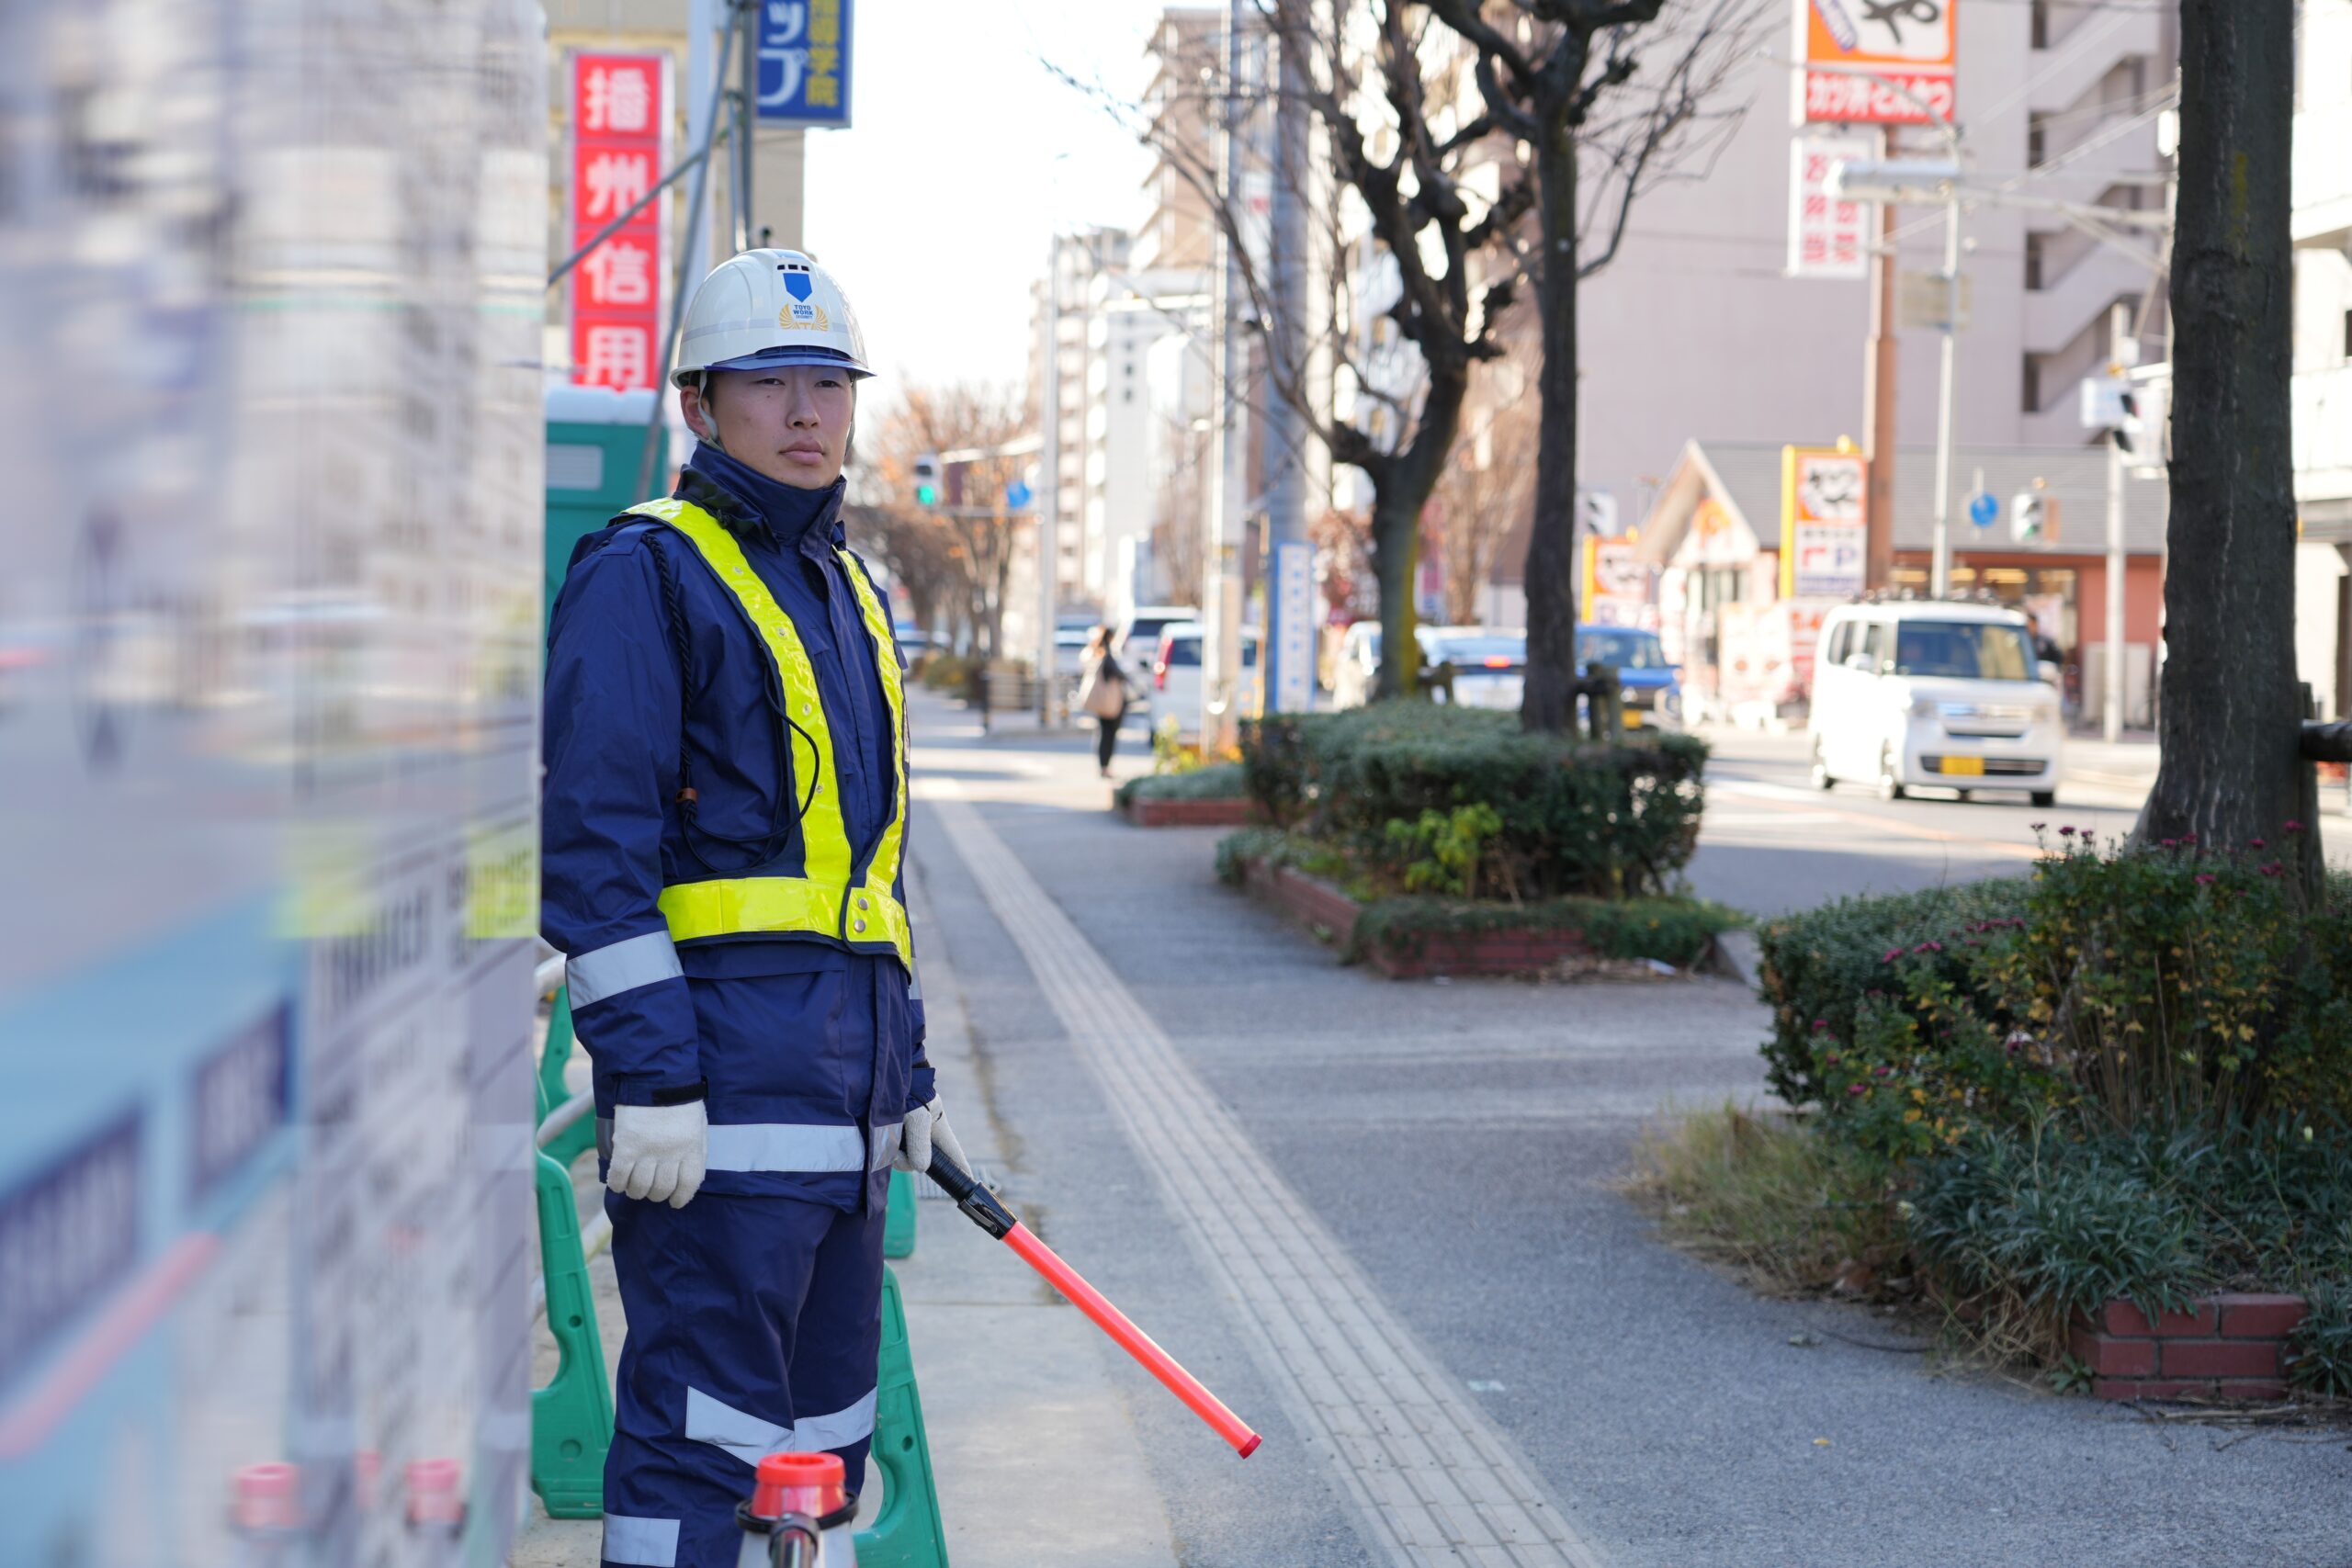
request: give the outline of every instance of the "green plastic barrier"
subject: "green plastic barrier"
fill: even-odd
[[[883,1249],[886,1258],[902,1259],[910,1256],[914,1249],[916,1238],[916,1195],[911,1173],[893,1169],[888,1181]]]
[[[565,1080],[565,1069],[576,1038],[568,997],[568,987],[559,987],[556,992],[546,1040],[542,1051],[539,1074],[540,1118],[571,1098]],[[573,1123],[547,1145],[546,1153],[567,1170],[581,1154],[595,1145],[595,1120],[591,1114]]]
[[[552,1518],[600,1517],[603,1472],[616,1424],[613,1396],[605,1364],[571,1180],[565,1166],[543,1153],[537,1156],[536,1187],[549,1325],[561,1357],[551,1384],[532,1393],[531,1483]]]
[[[911,1361],[904,1314],[895,1272],[885,1267],[876,1427],[872,1445],[872,1461],[882,1469],[884,1501],[873,1527],[857,1534],[854,1547],[861,1568],[948,1568],[944,1528]]]

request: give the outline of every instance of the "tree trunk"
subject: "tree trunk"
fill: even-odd
[[[2182,0],[2182,98],[2177,220],[2169,298],[2175,321],[2174,431],[2158,774],[2137,830],[2146,842],[2196,834],[2206,845],[2236,850],[2259,838],[2280,858],[2298,859],[2307,889],[2318,886],[2317,831],[2289,838],[2283,824],[2298,815],[2300,712],[2293,631],[2295,513],[2290,446],[2290,153],[2295,14],[2293,0]]]
[[[1395,490],[1376,491],[1372,513],[1373,555],[1377,581],[1382,648],[1374,690],[1374,700],[1413,695],[1418,688],[1415,589],[1419,553],[1419,520],[1422,504]]]
[[[1468,382],[1469,364],[1459,361],[1445,369],[1430,364],[1420,419],[1412,443],[1374,473],[1372,522],[1374,565],[1379,585],[1383,646],[1374,688],[1374,699],[1414,694],[1417,690],[1419,663],[1414,600],[1422,515],[1456,440]]]
[[[1562,733],[1571,728],[1575,715],[1577,591],[1577,170],[1575,140],[1564,107],[1544,127],[1537,150],[1542,258],[1537,297],[1542,326],[1543,358],[1539,372],[1540,433],[1532,527],[1524,571],[1529,648],[1521,720],[1525,729]]]

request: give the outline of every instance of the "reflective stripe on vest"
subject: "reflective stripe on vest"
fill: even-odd
[[[776,666],[788,712],[799,730],[787,732],[787,747],[801,739],[813,750],[813,790],[801,820],[802,876],[753,875],[665,886],[658,902],[675,942],[762,931],[806,933],[837,939],[855,952],[895,954],[911,972],[911,949],[906,913],[893,894],[904,844],[907,807],[907,736],[902,678],[894,637],[878,596],[851,552],[839,548],[840,565],[859,603],[891,716],[895,758],[891,817],[866,863],[859,865],[847,835],[835,764],[835,749],[812,666],[792,621],[748,563],[735,539],[707,511],[684,501],[671,499],[641,503],[629,513],[664,523],[683,536],[744,609]]]

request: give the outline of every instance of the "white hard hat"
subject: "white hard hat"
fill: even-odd
[[[841,365],[854,379],[870,376],[862,336],[853,310],[831,275],[801,252],[761,248],[739,254],[712,270],[697,288],[686,310],[673,382],[678,386],[695,385],[706,371],[796,365]]]

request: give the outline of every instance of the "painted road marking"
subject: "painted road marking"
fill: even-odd
[[[1257,1359],[1306,1441],[1325,1458],[1356,1512],[1365,1543],[1398,1568],[1469,1563],[1541,1568],[1603,1568],[1606,1560],[1583,1538],[1513,1446],[1389,1310],[1341,1247],[1273,1169],[1105,961],[1058,908],[949,779],[922,790],[995,915],[1019,948],[1136,1153],[1204,1265],[1234,1298]]]
[[[2039,860],[2043,852],[2035,845],[2003,841],[1905,822],[1883,814],[1825,807],[1823,792],[1750,780],[1722,779],[1710,781],[1705,787],[1710,797],[1724,796],[1767,804],[1777,801],[1804,804],[1809,810],[1788,809],[1785,818],[1794,820],[1826,817],[1896,836],[1961,846],[1985,855]],[[1702,816],[1702,836],[1714,814],[1709,811]]]

